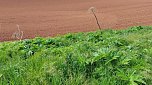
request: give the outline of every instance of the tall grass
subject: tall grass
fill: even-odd
[[[126,30],[107,30],[92,32],[85,33],[67,34],[66,35],[53,38],[37,38],[29,40],[25,40],[12,42],[8,42],[0,43],[0,85],[8,85],[6,84],[15,85],[151,85],[152,83],[152,37],[152,27],[133,27]]]

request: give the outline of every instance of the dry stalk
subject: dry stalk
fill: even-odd
[[[23,31],[20,30],[20,26],[19,25],[15,25],[17,26],[17,31],[13,33],[12,38],[15,38],[21,41],[23,37]]]
[[[100,30],[101,30],[101,26],[100,25],[97,17],[95,13],[96,12],[96,8],[95,7],[91,7],[87,10],[92,13],[93,13],[94,16],[96,20],[96,22]]]

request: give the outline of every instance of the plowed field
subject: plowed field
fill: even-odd
[[[92,31],[97,30],[98,26],[96,24],[94,16],[87,11],[91,7],[95,7],[97,11],[96,10],[96,14],[99,20],[102,29],[112,28],[115,29],[121,29],[129,26],[146,25],[152,25],[152,1],[148,0],[0,0],[0,41],[3,41],[14,40],[11,36],[17,29],[16,24],[20,25],[20,29],[24,32],[24,39],[29,38],[33,38],[37,36],[41,36],[46,37],[51,36],[55,36],[59,34],[63,34],[71,32],[81,32]]]

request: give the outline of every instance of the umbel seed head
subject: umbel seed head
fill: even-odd
[[[96,8],[94,7],[90,7],[88,10],[89,13],[93,13],[94,12],[95,13],[96,12]]]

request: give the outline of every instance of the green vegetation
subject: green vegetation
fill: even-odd
[[[59,36],[54,38],[38,38],[26,40],[21,41],[7,42],[0,43],[0,85],[152,85],[152,27],[143,27],[140,26],[136,27],[132,27],[128,29],[124,30],[107,30],[92,32],[85,33],[67,34],[63,36]]]

